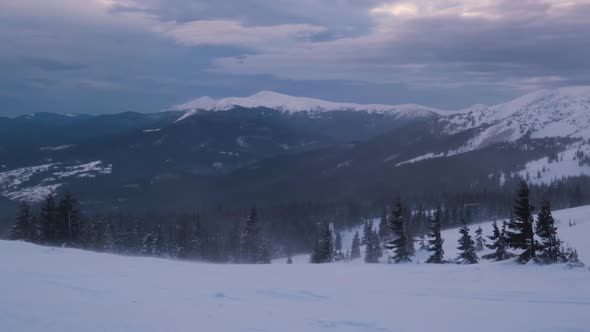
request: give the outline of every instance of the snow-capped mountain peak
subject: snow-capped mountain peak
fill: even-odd
[[[177,111],[186,111],[177,121],[181,121],[191,116],[200,111],[222,111],[231,109],[235,107],[254,108],[262,107],[276,110],[287,113],[306,112],[352,111],[362,111],[372,113],[394,114],[406,116],[421,117],[438,114],[444,114],[445,112],[434,108],[412,104],[396,105],[370,104],[342,103],[304,97],[300,97],[292,96],[270,91],[261,91],[248,97],[230,97],[216,100],[209,97],[201,97],[187,103],[174,106],[170,109]]]

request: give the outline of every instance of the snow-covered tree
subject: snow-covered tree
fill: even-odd
[[[410,245],[410,240],[406,232],[403,214],[403,207],[400,199],[394,205],[390,221],[390,227],[395,238],[389,241],[387,245],[387,249],[393,250],[393,254],[391,258],[395,263],[411,262]]]
[[[353,238],[352,245],[350,251],[350,259],[355,259],[360,258],[361,254],[360,249],[361,244],[360,237],[358,231],[357,231],[354,236]]]
[[[515,200],[514,213],[514,218],[509,221],[508,226],[509,231],[506,232],[509,246],[514,249],[520,249],[522,251],[518,257],[518,262],[523,264],[526,263],[532,259],[536,261],[536,252],[534,236],[533,224],[532,207],[529,200],[529,189],[527,183],[522,181]]]
[[[431,256],[426,260],[426,263],[430,263],[439,264],[445,263],[444,256],[444,252],[443,245],[444,241],[441,235],[441,210],[440,205],[435,212],[433,217],[431,220],[431,231],[429,234],[428,247],[428,251],[431,252]]]
[[[501,261],[509,258],[510,256],[507,250],[507,239],[505,231],[506,226],[506,222],[502,222],[504,223],[501,231],[498,226],[496,221],[493,222],[493,231],[492,235],[487,237],[493,242],[490,244],[486,244],[486,248],[490,249],[495,251],[482,257],[485,259],[488,259],[496,261]]]
[[[476,251],[483,251],[485,247],[486,243],[486,241],[484,237],[483,236],[483,231],[480,225],[475,232],[475,245]]]
[[[538,247],[539,253],[539,260],[544,263],[549,264],[556,263],[559,261],[560,249],[561,244],[557,234],[557,227],[555,227],[555,222],[551,210],[551,205],[547,200],[543,200],[537,218],[536,229],[536,233],[540,240]]]
[[[333,244],[332,232],[329,223],[324,222],[321,227],[319,237],[316,242],[310,260],[311,263],[319,264],[324,263],[329,263],[333,262],[334,251]]]
[[[15,222],[9,233],[9,238],[12,240],[29,240],[31,237],[32,228],[31,225],[31,215],[30,206],[27,202],[23,201],[20,205]]]
[[[475,247],[475,243],[471,237],[469,233],[469,229],[465,223],[459,230],[461,236],[459,240],[459,245],[458,249],[460,250],[457,260],[459,264],[476,264],[479,260],[476,253]]]

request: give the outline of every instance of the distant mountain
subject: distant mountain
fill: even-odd
[[[0,195],[15,201],[23,199],[36,201],[51,190],[71,190],[76,192],[87,208],[144,208],[165,202],[165,208],[183,209],[194,208],[195,204],[244,203],[315,199],[320,200],[349,199],[360,196],[378,200],[400,193],[464,190],[468,188],[499,189],[523,177],[534,183],[547,183],[590,174],[590,87],[576,87],[536,92],[503,104],[491,106],[478,105],[459,111],[444,111],[417,105],[366,105],[331,102],[264,91],[249,97],[216,100],[206,97],[154,114],[130,113],[96,116],[81,116],[43,113],[15,118],[0,118]]]
[[[442,114],[446,112],[433,108],[414,104],[398,105],[365,104],[341,103],[309,98],[291,96],[269,91],[263,91],[246,98],[233,97],[216,100],[209,97],[201,97],[190,102],[172,107],[171,110],[182,111],[185,113],[177,120],[181,121],[201,111],[226,111],[236,107],[249,108],[264,108],[276,110],[291,114],[300,112],[311,113],[315,114],[325,112],[348,111],[385,114],[390,116],[414,118],[419,117],[430,117]]]

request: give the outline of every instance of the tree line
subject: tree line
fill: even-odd
[[[432,215],[427,213],[430,224],[426,241],[423,235],[417,240],[408,230],[409,220],[423,220],[415,217],[422,211],[413,211],[413,218],[407,219],[408,214],[399,198],[394,205],[390,214],[383,213],[378,229],[374,229],[372,221],[365,221],[362,239],[356,231],[351,248],[343,259],[354,259],[360,257],[360,246],[365,244],[365,263],[377,263],[382,256],[384,248],[390,250],[391,254],[388,258],[391,263],[409,263],[416,252],[415,243],[419,244],[421,249],[429,251],[429,256],[424,263],[439,264],[449,263],[468,264],[478,263],[480,259],[478,253],[488,247],[492,252],[481,257],[481,258],[496,261],[500,261],[515,257],[517,262],[525,264],[531,261],[541,264],[567,263],[571,266],[583,266],[578,257],[577,251],[564,243],[559,238],[552,213],[551,204],[548,200],[542,200],[536,219],[533,214],[534,208],[531,203],[529,186],[523,180],[517,192],[510,220],[502,222],[501,229],[494,220],[492,227],[492,234],[485,238],[481,226],[475,232],[475,237],[471,236],[468,224],[464,218],[460,219],[459,237],[458,244],[459,256],[447,260],[444,252],[442,235],[443,223],[443,209],[439,204]],[[310,259],[311,263],[330,263],[336,261],[341,248],[331,247],[333,235],[327,222],[323,227],[321,238],[317,240]]]

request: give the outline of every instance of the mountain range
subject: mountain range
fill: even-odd
[[[360,196],[370,200],[385,200],[394,195],[443,191],[450,192],[476,188],[490,190],[501,188],[522,177],[532,182],[548,184],[556,181],[590,174],[590,87],[572,87],[534,92],[509,102],[493,106],[477,105],[461,110],[451,111],[416,105],[391,105],[339,103],[263,91],[250,97],[215,99],[203,97],[158,113],[146,114],[129,112],[109,115],[38,113],[11,118],[0,118],[0,212],[12,213],[11,205],[20,200],[36,202],[52,191],[72,191],[80,198],[84,208],[100,210],[105,208],[149,210],[158,202],[167,209],[191,209],[213,204],[278,203],[293,200],[345,200]]]

